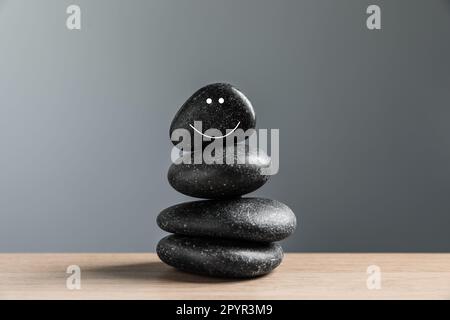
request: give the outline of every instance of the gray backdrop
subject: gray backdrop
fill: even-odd
[[[450,251],[450,3],[446,0],[422,1],[214,0],[94,1],[78,0],[0,1],[0,251],[153,251],[158,240],[165,234],[156,227],[155,218],[161,209],[188,199],[171,189],[166,180],[170,157],[169,124],[179,106],[199,87],[211,82],[227,81],[242,89],[254,103],[260,128],[279,128],[281,141],[281,172],[253,195],[275,198],[289,205],[299,218],[299,229],[284,245],[287,251]],[[74,2],[82,8],[82,31],[70,31],[65,28],[66,7]],[[376,3],[382,7],[382,31],[369,31],[365,26],[366,6]]]

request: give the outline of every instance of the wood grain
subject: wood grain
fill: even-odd
[[[227,280],[210,278],[183,273],[161,263],[154,253],[125,254],[102,254],[0,254],[0,299],[450,299],[450,254],[287,254],[281,266],[268,276],[250,280]],[[81,269],[81,290],[67,290],[66,285],[67,274],[66,270],[69,265],[78,265]],[[368,290],[366,282],[368,277],[367,268],[371,265],[378,265],[381,270],[381,290]]]

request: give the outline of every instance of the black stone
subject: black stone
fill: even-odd
[[[191,139],[191,148],[184,148],[185,151],[194,150],[194,136],[196,135],[203,140],[203,137],[190,126],[195,126],[194,121],[202,121],[202,133],[211,128],[219,130],[223,135],[227,134],[227,129],[234,129],[237,125],[237,129],[247,130],[255,128],[256,122],[256,118],[254,110],[251,103],[242,92],[229,84],[223,83],[217,83],[208,85],[200,89],[191,96],[182,106],[176,114],[170,126],[170,138],[175,129],[186,129],[190,133]],[[208,138],[202,145],[203,149],[209,142]],[[172,141],[176,146],[178,141]],[[213,137],[221,136],[214,134]]]
[[[237,241],[219,239],[199,238],[177,235],[171,235],[162,239],[157,246],[157,253],[160,259],[167,264],[180,270],[188,272],[212,276],[234,278],[244,278],[255,277],[266,274],[274,269],[281,263],[283,256],[282,248],[278,244],[272,243],[261,243]]]
[[[296,227],[296,217],[289,207],[282,203],[275,200],[259,198],[239,198],[241,199],[221,200],[207,200],[182,203],[168,208],[162,211],[157,218],[157,222],[160,228],[168,232],[173,233],[194,236],[203,236],[234,239],[253,241],[270,242],[282,240],[292,234]]]
[[[173,163],[170,167],[168,173],[168,180],[171,186],[176,190],[186,195],[199,198],[212,199],[220,199],[240,196],[256,190],[265,184],[271,176],[263,174],[262,169],[267,168],[270,164],[270,158],[261,150],[257,151],[248,148],[244,151],[239,151],[233,154],[234,146],[223,149],[222,163],[215,162],[207,165],[203,160],[201,164],[194,164],[195,153],[188,154],[179,159],[191,158],[191,164],[183,163],[187,161]],[[245,153],[245,163],[241,164],[237,163],[238,154],[243,154]],[[228,161],[234,164],[227,164],[227,156],[233,161]]]

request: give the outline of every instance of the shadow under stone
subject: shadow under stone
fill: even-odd
[[[166,265],[161,262],[149,262],[147,263],[123,264],[86,268],[83,268],[83,272],[87,277],[94,276],[97,278],[110,279],[126,279],[148,281],[154,281],[170,283],[225,283],[251,281],[253,279],[239,278],[217,278],[206,276],[193,274],[181,271]]]

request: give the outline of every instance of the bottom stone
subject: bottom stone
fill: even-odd
[[[200,238],[178,235],[171,235],[161,239],[157,246],[157,254],[162,261],[171,266],[183,271],[220,277],[235,278],[244,278],[255,277],[266,274],[274,269],[281,263],[283,256],[283,252],[281,246],[275,243],[260,243],[239,241],[220,239]]]

